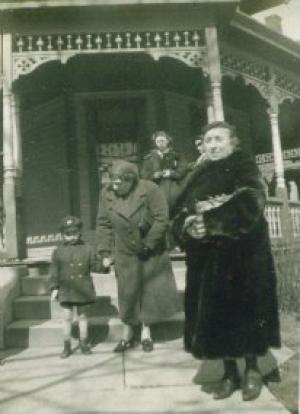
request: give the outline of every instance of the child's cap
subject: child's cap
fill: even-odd
[[[74,216],[66,216],[61,220],[59,228],[62,232],[68,229],[68,230],[72,228],[80,230],[79,229],[81,228],[82,224],[81,220],[78,218]]]

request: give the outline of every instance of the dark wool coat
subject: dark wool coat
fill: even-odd
[[[279,347],[280,343],[275,274],[268,233],[268,229],[264,214],[265,197],[262,179],[256,165],[247,155],[240,151],[236,151],[225,159],[212,162],[205,162],[193,171],[178,204],[178,213],[174,221],[174,232],[186,251],[187,274],[186,279],[185,304],[186,321],[185,326],[185,349],[198,358],[210,358],[241,357],[247,354],[264,354],[269,347]],[[211,209],[203,213],[207,236],[198,240],[182,232],[183,221],[189,214],[195,214],[195,203],[222,194],[232,195],[232,198],[219,207]]]
[[[178,309],[178,295],[170,261],[165,244],[165,238],[168,225],[168,210],[166,201],[161,191],[155,183],[140,179],[137,185],[126,199],[117,196],[109,187],[103,190],[100,198],[97,225],[98,251],[102,256],[113,254],[118,290],[119,310],[122,321],[128,324],[136,325],[141,322],[148,324],[160,321],[173,315]],[[153,250],[153,254],[146,261],[139,258],[144,245]]]
[[[186,164],[180,155],[172,149],[161,157],[156,148],[144,157],[144,159],[141,171],[141,178],[153,181],[159,185],[165,195],[170,209],[173,207],[180,189],[180,183],[186,173]],[[163,171],[164,170],[170,170],[171,172],[170,177],[154,178],[154,173]]]
[[[50,290],[59,289],[59,294],[58,298],[61,305],[83,305],[93,303],[95,300],[95,291],[91,275],[90,274],[91,271],[96,271],[96,264],[92,250],[90,246],[80,240],[75,244],[64,244],[56,248],[53,253],[50,270]]]

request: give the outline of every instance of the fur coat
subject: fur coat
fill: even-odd
[[[264,216],[265,197],[262,179],[254,161],[238,149],[227,158],[216,161],[205,161],[192,172],[178,201],[173,230],[177,239],[186,252],[186,262],[187,266],[185,300],[185,349],[198,358],[211,358],[240,357],[250,354],[260,355],[265,353],[269,347],[280,347],[280,342],[275,273],[268,232],[268,226]],[[193,233],[185,230],[186,218],[198,214],[197,206],[203,207],[202,214],[207,235],[202,238],[193,237]]]

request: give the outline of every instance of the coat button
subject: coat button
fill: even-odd
[[[79,274],[78,277],[81,278],[83,277],[82,274]]]
[[[136,245],[136,243],[133,239],[131,242],[132,245]]]
[[[74,263],[70,263],[70,266],[73,267],[74,267]]]

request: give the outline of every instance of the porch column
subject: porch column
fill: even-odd
[[[282,230],[284,242],[288,244],[292,243],[293,237],[293,226],[291,214],[289,206],[288,194],[287,189],[285,184],[284,173],[284,165],[279,126],[279,105],[274,96],[271,96],[269,114],[272,136],[272,141],[274,161],[274,165],[276,185],[276,196],[282,201],[281,218]]]
[[[270,121],[272,136],[272,141],[274,160],[274,165],[276,184],[277,193],[287,192],[286,191],[284,176],[284,166],[282,149],[281,144],[279,124],[278,116],[279,116],[278,104],[272,104],[268,112],[269,112]]]
[[[21,144],[18,115],[19,117],[18,97],[13,94],[12,87],[12,71],[13,67],[12,60],[12,41],[11,34],[4,34],[3,37],[3,172],[4,176],[3,189],[3,196],[5,220],[5,228],[4,233],[5,237],[6,253],[8,258],[23,258],[25,255],[25,239],[21,224],[22,216],[22,202],[21,181],[22,173],[21,150]]]
[[[219,49],[218,42],[217,31],[216,27],[207,27],[205,30],[206,43],[207,49],[208,69],[210,80],[210,87],[213,107],[214,121],[224,121],[224,114],[222,96],[222,79],[221,70]]]
[[[207,79],[205,83],[205,99],[207,114],[207,119],[208,123],[210,123],[214,121],[215,117],[214,112],[214,108],[212,96],[212,92],[211,88],[210,81]]]

